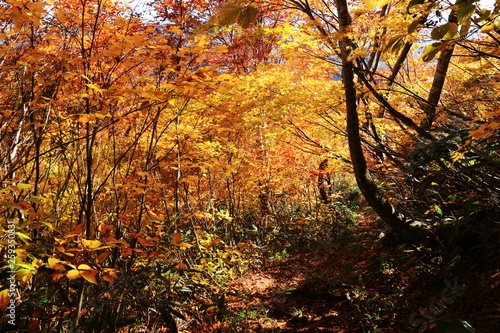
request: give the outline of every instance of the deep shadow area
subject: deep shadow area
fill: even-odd
[[[221,332],[488,332],[495,333],[500,326],[500,286],[499,259],[495,256],[460,260],[435,249],[406,246],[388,247],[380,236],[383,231],[369,213],[361,217],[359,225],[352,229],[353,237],[346,241],[300,254],[280,263],[269,264],[261,269],[254,269],[229,285],[227,294],[236,295],[227,297],[228,315],[224,323],[215,330]]]

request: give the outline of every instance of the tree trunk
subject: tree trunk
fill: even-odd
[[[332,193],[330,175],[328,169],[328,159],[324,159],[319,166],[317,182],[319,194],[321,201],[325,204],[331,204],[331,197]]]
[[[343,35],[339,45],[341,53],[342,67],[342,80],[345,94],[346,106],[346,128],[347,132],[349,149],[354,172],[358,187],[368,203],[384,222],[389,226],[396,236],[406,241],[415,241],[417,233],[411,232],[413,228],[412,229],[403,216],[383,197],[370,175],[367,166],[361,142],[359,122],[357,110],[357,94],[354,79],[354,68],[352,60],[348,59],[353,48],[352,42],[347,33],[351,25],[351,21],[346,0],[336,0],[340,31]]]
[[[430,129],[436,117],[436,108],[440,100],[449,65],[454,51],[454,43],[449,43],[441,52],[436,68],[431,88],[427,99],[427,103],[423,105],[423,109],[425,116],[420,125],[420,126],[426,130]],[[448,23],[457,23],[456,9],[453,9],[450,14],[448,19]]]

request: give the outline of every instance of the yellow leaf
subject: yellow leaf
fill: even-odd
[[[229,49],[228,46],[218,46],[214,48],[214,52],[218,54],[224,53],[228,52]]]
[[[85,270],[89,271],[93,269],[89,266],[85,264],[81,264],[78,266],[78,270],[83,271],[81,270]]]
[[[188,243],[182,242],[174,245],[185,248],[190,248],[194,245],[192,245]]]
[[[77,120],[79,122],[86,123],[91,121],[94,120],[93,117],[92,117],[88,115],[84,115],[80,116]]]
[[[209,42],[209,36],[204,34],[197,38],[197,45],[201,47],[202,47],[206,46]]]
[[[34,270],[26,269],[21,269],[17,271],[17,279],[22,280],[20,281],[26,282],[33,276],[35,271]]]
[[[40,222],[43,224],[51,229],[51,230],[55,230],[55,228],[53,224],[49,222]]]
[[[76,279],[81,277],[80,271],[75,269],[73,270],[68,271],[66,275],[69,280],[71,280]]]
[[[34,259],[32,262],[32,266],[36,268],[38,268],[42,266],[43,264],[44,266],[44,262],[40,259]]]
[[[485,32],[489,32],[495,29],[495,21],[492,21],[482,26],[481,31],[487,33]]]
[[[382,8],[386,5],[392,1],[393,0],[363,0],[366,10],[370,10],[368,11],[374,10],[377,6],[378,8]]]
[[[107,117],[111,117],[112,115],[108,112],[97,112],[99,113],[95,113],[91,115],[98,119],[103,119]]]
[[[120,272],[116,269],[110,268],[104,268],[104,271],[108,274],[115,278],[119,277],[118,276],[118,272]]]
[[[17,184],[16,187],[22,190],[23,189],[28,189],[32,187],[32,185],[31,184],[27,184],[19,183],[21,184]]]
[[[233,78],[233,76],[229,74],[222,74],[218,76],[218,80],[222,81],[223,80],[229,80]]]
[[[97,248],[101,245],[101,242],[98,240],[82,240],[82,243],[84,247],[90,250],[93,250]]]
[[[86,86],[100,93],[104,92],[104,89],[101,89],[98,85],[94,84],[86,84]]]
[[[180,36],[184,35],[183,34],[183,30],[180,27],[176,26],[172,26],[167,29],[171,32],[172,32]]]
[[[9,289],[5,289],[0,292],[0,310],[5,311],[7,306],[8,306],[11,301],[11,297],[9,297]]]
[[[378,0],[377,3],[377,7],[382,8],[390,3],[393,0]]]
[[[451,157],[453,162],[455,162],[460,159],[465,155],[464,152],[459,152],[457,151],[453,153]]]
[[[48,262],[49,267],[54,269],[56,265],[58,265],[61,261],[58,259],[54,258],[50,258],[49,257]]]
[[[25,268],[29,270],[35,270],[35,268],[32,264],[20,262],[17,262],[16,264],[17,266]]]
[[[364,4],[365,4],[365,8],[370,11],[374,9],[377,5],[377,0],[363,0]]]
[[[26,261],[27,257],[28,254],[26,250],[22,249],[16,249],[14,250],[16,254],[21,260]]]

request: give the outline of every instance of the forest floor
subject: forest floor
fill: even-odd
[[[338,243],[329,244],[280,262],[270,262],[248,272],[228,285],[224,307],[224,318],[209,329],[214,332],[424,332],[475,332],[469,325],[473,326],[477,332],[500,332],[500,269],[498,256],[489,257],[482,262],[461,257],[458,265],[452,261],[459,259],[438,253],[432,249],[386,246],[379,237],[381,231],[371,213],[362,215],[351,238]]]

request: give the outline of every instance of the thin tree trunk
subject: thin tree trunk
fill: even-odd
[[[441,96],[448,69],[454,50],[454,43],[449,43],[441,52],[438,61],[431,88],[427,99],[427,103],[423,105],[423,110],[426,117],[421,122],[420,126],[427,130],[431,128],[436,116],[436,109]],[[448,21],[448,23],[457,23],[456,9],[453,9],[450,14]],[[457,0],[457,3],[461,1]]]

